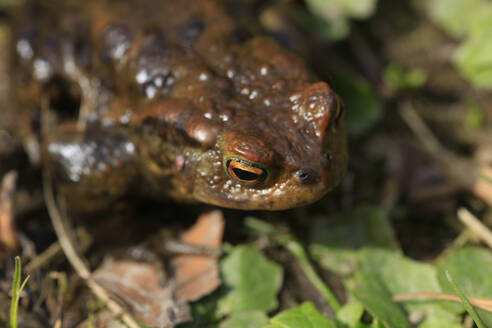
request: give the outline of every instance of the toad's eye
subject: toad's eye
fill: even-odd
[[[228,175],[235,180],[244,184],[252,185],[256,184],[265,180],[267,176],[267,171],[256,164],[240,159],[229,159],[226,163],[226,167]]]

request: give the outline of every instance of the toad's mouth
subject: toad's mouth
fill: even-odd
[[[330,191],[329,185],[322,183],[300,185],[291,181],[284,181],[265,189],[241,188],[232,192],[224,190],[203,190],[201,189],[195,190],[195,198],[200,201],[225,208],[231,208],[243,210],[286,210],[292,208],[304,206],[317,201]]]

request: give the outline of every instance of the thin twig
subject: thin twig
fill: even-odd
[[[417,137],[426,149],[428,151],[434,154],[442,154],[444,150],[440,143],[428,127],[413,108],[410,104],[406,103],[400,111],[401,116]]]
[[[487,227],[477,218],[470,212],[464,208],[460,208],[457,213],[459,218],[461,222],[467,226],[470,230],[477,234],[480,238],[482,240],[492,249],[492,231]]]
[[[47,172],[44,172],[43,177],[43,189],[47,208],[61,247],[65,255],[78,275],[83,278],[88,286],[97,297],[106,304],[116,317],[120,318],[129,328],[138,328],[140,327],[136,321],[117,303],[113,300],[103,288],[92,279],[90,271],[78,254],[68,236],[67,230],[68,228],[64,222],[65,221],[59,211],[55,200],[51,178]]]
[[[54,314],[52,314],[52,318],[56,318],[54,321],[56,327],[56,322],[60,322],[62,317],[62,312],[64,301],[64,296],[67,291],[67,277],[65,273],[57,272],[50,272],[47,278],[54,280],[58,283],[58,292],[56,298],[56,303],[55,307]]]
[[[460,298],[456,295],[443,293],[425,292],[418,292],[416,293],[412,293],[398,294],[393,296],[393,301],[398,302],[412,301],[419,300],[440,300],[456,302],[461,303]],[[468,297],[472,305],[487,311],[492,312],[492,300],[490,299],[474,298]]]
[[[25,269],[26,272],[31,272],[45,265],[51,261],[53,257],[57,255],[62,252],[62,249],[59,242],[57,241],[52,244],[44,251],[40,254],[32,259],[29,263],[26,264]],[[85,230],[81,229],[77,229],[75,232],[78,240],[81,240],[81,251],[83,252],[88,249],[92,242],[90,237]]]
[[[411,105],[408,102],[401,107],[400,114],[403,119],[414,133],[427,153],[438,162],[447,174],[455,180],[461,186],[469,190],[492,207],[492,185],[486,178],[492,179],[492,168],[485,168],[479,169],[473,165],[473,163],[465,158],[456,155],[442,146],[429,128]]]
[[[217,259],[222,253],[222,249],[218,247],[214,247],[188,244],[188,243],[175,240],[167,240],[165,244],[166,251],[176,254],[195,255],[212,257]]]
[[[90,112],[94,107],[94,93],[92,85],[90,78],[79,69],[75,62],[75,57],[73,51],[68,47],[63,48],[65,61],[63,66],[67,75],[74,81],[78,84],[82,93],[81,102],[79,112],[79,116],[77,122],[77,130],[82,131],[86,130],[87,120]]]
[[[456,252],[457,250],[462,248],[470,241],[471,237],[471,232],[468,230],[464,230],[449,244],[434,261],[435,264],[439,264],[444,262],[448,257],[450,255]]]
[[[492,207],[492,165],[487,167],[482,167],[477,174],[478,178],[473,187],[473,192],[485,201]]]
[[[31,272],[41,267],[45,264],[49,262],[55,255],[59,254],[62,250],[61,246],[60,246],[59,242],[54,242],[56,243],[51,244],[47,249],[37,256],[31,261],[26,265],[25,270],[27,272]]]
[[[352,52],[368,80],[378,87],[379,91],[386,96],[390,93],[382,76],[383,74],[383,65],[379,56],[375,53],[367,39],[359,32],[357,28],[353,28],[349,38],[348,37],[349,44],[353,50]]]

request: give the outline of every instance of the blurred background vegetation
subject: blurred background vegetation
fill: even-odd
[[[437,295],[455,294],[455,287],[446,276],[446,271],[468,298],[492,300],[492,244],[487,242],[492,220],[492,0],[222,0],[234,16],[253,33],[264,33],[273,37],[286,48],[304,58],[315,78],[328,81],[344,101],[350,149],[350,168],[341,186],[317,204],[306,208],[277,213],[247,213],[226,210],[227,228],[225,239],[230,245],[220,269],[226,281],[225,289],[193,304],[194,322],[186,327],[247,327],[252,317],[257,328],[269,322],[269,327],[301,327],[288,315],[276,314],[282,311],[311,319],[326,327],[492,327],[492,314],[481,308],[476,319],[459,304],[438,300]],[[8,122],[5,86],[8,82],[8,64],[0,66],[0,139],[0,177],[13,168],[20,173],[16,199],[18,228],[41,252],[55,239],[40,198],[39,172],[29,167],[18,140]],[[260,262],[270,280],[284,283],[266,288],[265,294],[251,295],[245,292],[262,282],[247,275]],[[312,262],[315,270],[338,300],[341,309],[323,294],[303,268],[305,259]],[[8,13],[20,1],[0,0],[2,41],[8,34]],[[91,259],[102,259],[101,248],[107,253],[111,246],[107,241],[92,251]],[[267,306],[243,309],[241,305],[263,297]],[[172,209],[170,215],[189,215],[194,220],[195,209]],[[85,316],[98,312],[75,304],[72,294],[72,306]],[[432,292],[434,296],[422,303],[416,292]],[[161,217],[149,223],[148,232],[162,225]],[[395,302],[395,295],[414,295],[409,300]],[[0,306],[8,303],[8,297],[0,292]],[[245,282],[244,286],[227,285],[228,280]],[[297,246],[306,248],[307,254],[291,251]],[[9,52],[3,40],[0,58]],[[28,318],[28,307],[21,308],[21,314]],[[67,269],[56,262],[51,269]],[[42,292],[29,285],[34,296]],[[117,217],[119,226],[130,222]],[[41,327],[36,318],[30,327]],[[264,259],[281,265],[282,269]],[[465,220],[471,216],[474,223]]]

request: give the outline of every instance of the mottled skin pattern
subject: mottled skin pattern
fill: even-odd
[[[254,36],[243,41],[232,19],[216,1],[203,0],[131,1],[105,0],[61,2],[57,8],[51,0],[24,11],[18,16],[19,25],[16,48],[16,85],[20,108],[32,117],[43,108],[56,112],[59,119],[57,128],[45,128],[43,161],[55,177],[59,187],[80,208],[95,208],[129,194],[143,194],[157,198],[169,197],[182,201],[198,201],[231,208],[278,210],[304,205],[317,200],[339,183],[346,169],[347,159],[345,133],[338,98],[325,82],[310,83],[306,69],[298,58],[285,52],[272,39]],[[75,109],[81,112],[78,125],[62,121]],[[25,135],[34,134],[30,120],[23,123]]]

